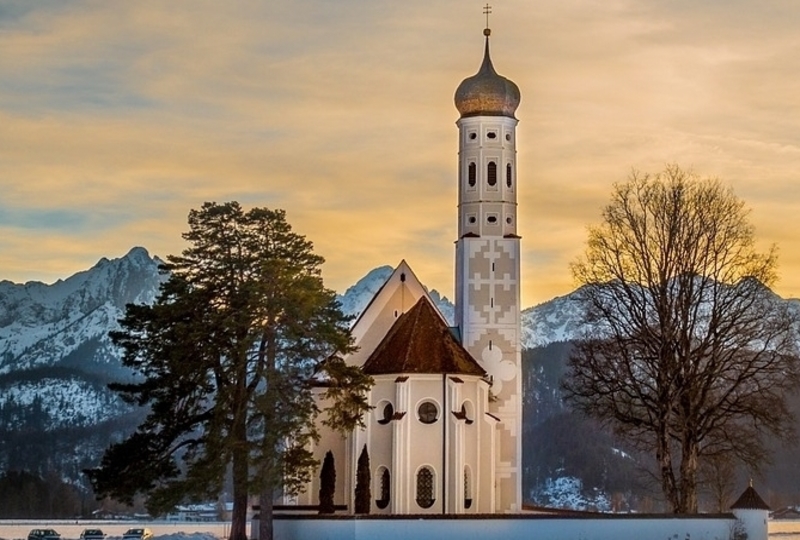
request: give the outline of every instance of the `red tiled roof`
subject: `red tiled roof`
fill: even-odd
[[[410,373],[456,374],[484,376],[487,374],[454,337],[446,324],[426,298],[422,296],[410,310],[399,317],[378,346],[363,365],[364,372],[371,375]]]

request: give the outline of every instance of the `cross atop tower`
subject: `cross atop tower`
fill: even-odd
[[[486,17],[486,27],[484,30],[484,35],[488,37],[490,35],[491,31],[489,27],[489,16],[491,13],[491,7],[488,3],[484,6],[483,11],[483,13]]]

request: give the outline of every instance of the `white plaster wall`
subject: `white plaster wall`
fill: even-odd
[[[768,534],[768,522],[769,512],[765,510],[755,509],[736,509],[732,511],[740,521],[747,535],[747,540],[767,540]]]
[[[391,403],[395,412],[403,412],[398,408],[395,376],[380,375],[375,377],[375,384],[372,388],[370,402],[375,408],[368,414],[367,419],[371,475],[372,481],[372,512],[386,514],[391,513],[391,505],[381,511],[374,502],[379,496],[380,479],[377,472],[381,467],[385,467],[389,470],[391,484],[394,485],[399,478],[395,469],[393,451],[395,447],[393,434],[396,420],[391,421],[385,425],[378,422],[383,419],[383,409],[386,402]]]
[[[347,491],[348,482],[346,480],[350,475],[349,455],[345,438],[339,433],[325,426],[320,426],[320,440],[311,447],[314,457],[318,460],[318,464],[305,488],[296,498],[295,503],[299,505],[314,505],[319,503],[320,476],[322,463],[326,453],[329,449],[333,453],[336,476],[336,487],[334,495],[334,505],[348,504]],[[324,411],[331,403],[318,398],[319,407]],[[325,411],[321,414],[324,418]]]
[[[605,517],[597,519],[585,518],[516,517],[511,518],[489,517],[478,519],[440,519],[411,516],[406,519],[355,518],[311,519],[275,519],[275,540],[408,540],[439,540],[445,538],[457,538],[461,540],[529,540],[535,538],[551,540],[617,540],[621,539],[652,540],[663,540],[673,538],[699,540],[729,540],[735,520],[732,516],[727,518],[678,517],[666,516],[653,518]],[[251,538],[257,538],[257,525],[251,529]]]
[[[408,382],[410,392],[408,413],[402,421],[407,422],[409,437],[409,447],[407,476],[403,480],[407,485],[407,512],[423,514],[442,512],[443,492],[443,483],[445,479],[445,472],[443,468],[443,422],[447,420],[446,412],[447,406],[443,397],[443,375],[411,375]],[[422,509],[416,503],[416,478],[418,470],[424,466],[429,466],[435,473],[434,483],[435,503],[429,509]],[[417,409],[423,401],[431,401],[436,404],[439,414],[438,420],[432,424],[424,424],[418,420]]]

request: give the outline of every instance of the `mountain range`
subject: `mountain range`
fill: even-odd
[[[132,375],[120,364],[121,354],[111,343],[107,332],[116,329],[128,303],[153,303],[165,277],[158,269],[162,261],[137,246],[118,259],[102,259],[90,269],[51,284],[0,282],[0,470],[25,470],[44,475],[56,472],[64,479],[75,484],[86,482],[79,471],[96,463],[107,445],[135,429],[145,412],[133,409],[107,388],[108,382],[124,380]],[[558,479],[570,473],[564,449],[555,448],[546,457],[542,437],[556,441],[555,431],[563,430],[562,416],[569,413],[562,404],[558,382],[565,369],[569,341],[581,333],[581,305],[575,292],[524,310],[522,319],[524,405],[524,449],[539,448],[539,453],[526,450],[526,495],[548,485],[572,484]],[[389,265],[373,269],[338,297],[345,313],[358,315],[393,270]],[[607,468],[610,458],[622,469],[627,455],[599,430],[594,437]],[[597,489],[596,483],[610,481],[609,477],[573,468],[586,490]],[[429,294],[446,318],[453,322],[453,303],[433,289]],[[800,300],[785,300],[775,297],[775,302],[788,302],[800,320]],[[582,425],[585,431],[598,430],[596,426]]]

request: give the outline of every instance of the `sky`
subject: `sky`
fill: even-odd
[[[306,236],[326,261],[323,270],[326,286],[342,292],[374,267],[407,260],[422,282],[452,299],[456,229],[457,114],[452,97],[459,82],[477,72],[483,53],[484,2],[457,0],[273,0],[225,2],[196,0],[155,1],[3,0],[0,4],[0,280],[53,282],[140,245],[162,258],[183,251],[188,211],[210,201],[284,209],[295,231]],[[588,225],[597,224],[615,182],[624,182],[633,170],[656,173],[673,164],[722,181],[746,202],[761,250],[778,245],[780,278],[774,290],[785,297],[800,297],[800,229],[800,3],[795,0],[497,0],[491,3],[491,55],[496,70],[518,84],[523,98],[517,111],[518,231],[522,238],[522,305],[528,307],[571,292],[576,286],[568,266],[584,251]]]

